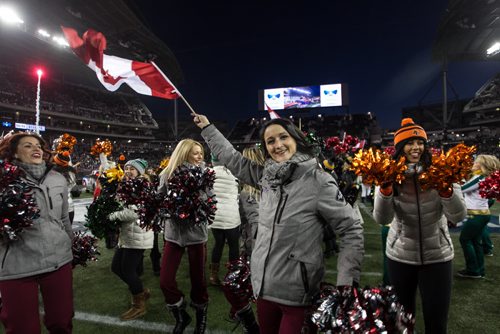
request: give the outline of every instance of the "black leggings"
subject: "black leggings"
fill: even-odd
[[[215,241],[215,243],[212,251],[211,262],[214,263],[219,263],[221,259],[224,246],[226,240],[227,240],[229,249],[229,261],[233,261],[239,259],[239,239],[240,235],[239,226],[231,229],[217,229],[211,228]]]
[[[135,249],[117,248],[113,257],[111,269],[119,278],[127,284],[132,295],[140,294],[143,290],[143,285],[139,275],[139,271],[142,265],[144,249]]]
[[[416,304],[416,291],[418,286],[421,296],[425,327],[425,333],[447,333],[447,321],[451,295],[452,279],[452,261],[445,262],[426,265],[411,265],[387,259],[388,269],[390,281],[394,287],[400,301],[406,310],[415,314]]]

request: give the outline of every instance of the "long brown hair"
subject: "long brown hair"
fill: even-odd
[[[46,163],[50,163],[51,156],[51,152],[47,144],[43,138],[35,133],[25,132],[19,132],[12,135],[4,137],[0,142],[0,159],[11,161],[16,160],[15,156],[20,140],[25,137],[32,137],[38,140],[41,146],[43,153],[43,159]]]

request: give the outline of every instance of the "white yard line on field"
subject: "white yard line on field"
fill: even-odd
[[[109,316],[76,311],[75,314],[74,319],[77,320],[89,322],[111,326],[118,327],[122,327],[133,328],[139,330],[162,332],[172,332],[174,327],[172,325],[168,325],[164,323],[152,322],[141,320],[136,320],[122,321],[116,317]],[[231,332],[220,330],[207,330],[206,333],[215,334],[228,334]],[[186,332],[192,332],[193,328],[191,327],[186,328]]]

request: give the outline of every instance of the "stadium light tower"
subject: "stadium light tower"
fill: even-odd
[[[13,8],[3,5],[1,6],[0,7],[0,20],[8,24],[20,24],[24,23],[24,22]]]
[[[491,47],[487,49],[487,57],[491,57],[496,55],[496,54],[500,53],[500,42],[495,42]]]
[[[39,134],[39,130],[40,112],[40,93],[41,83],[41,79],[43,75],[43,70],[40,68],[39,67],[36,71],[36,72],[38,79],[37,87],[36,106],[36,116],[35,131],[38,135]]]

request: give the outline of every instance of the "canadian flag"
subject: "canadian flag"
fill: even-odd
[[[366,141],[364,139],[360,141],[353,147],[353,151],[357,150],[358,149],[363,149],[365,145]]]
[[[89,29],[80,37],[75,29],[65,27],[61,27],[64,34],[70,46],[75,54],[90,68],[96,73],[98,79],[107,90],[112,91],[116,91],[124,82],[128,85],[135,91],[140,94],[158,97],[168,99],[175,99],[179,97],[175,87],[162,71],[153,63],[147,63],[135,61],[114,56],[110,56],[103,53],[106,48],[107,43],[105,37],[102,33]]]
[[[272,109],[267,105],[267,104],[266,102],[266,107],[270,116],[271,119],[276,119],[281,117]]]

